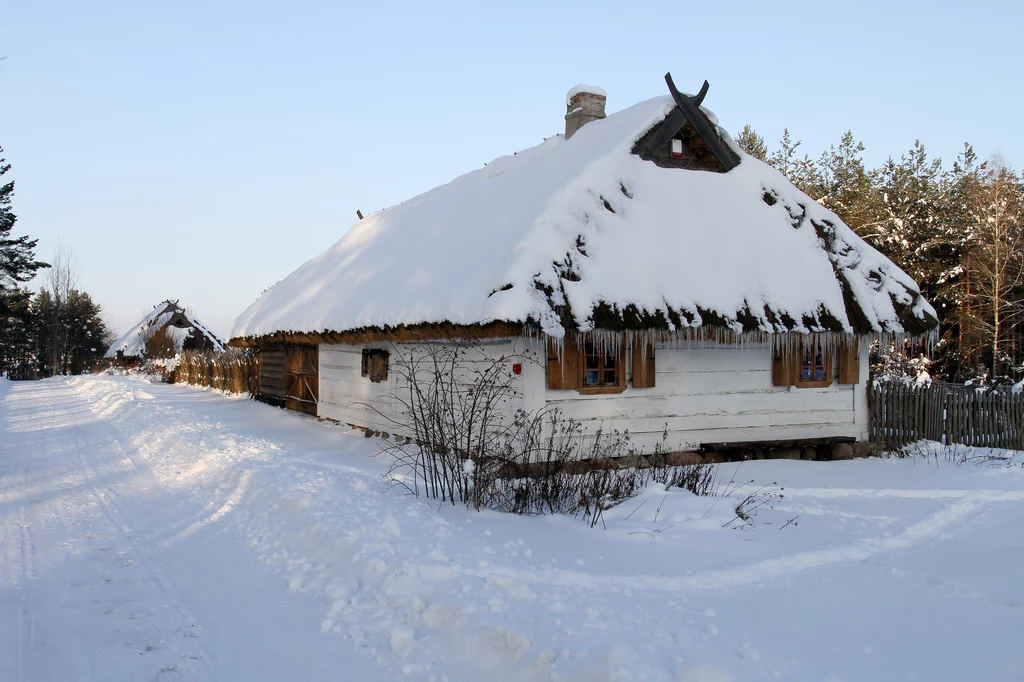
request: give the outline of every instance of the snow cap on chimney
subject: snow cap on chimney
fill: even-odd
[[[569,90],[566,97],[567,112],[565,118],[565,137],[567,141],[581,127],[592,121],[605,118],[605,107],[607,95],[603,89],[595,86],[585,85],[578,85]]]

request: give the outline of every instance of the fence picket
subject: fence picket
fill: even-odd
[[[1024,394],[1014,394],[999,390],[983,392],[974,387],[936,383],[929,386],[877,383],[869,389],[869,432],[871,440],[887,450],[896,450],[920,440],[932,440],[949,445],[1018,449],[1024,450]]]
[[[210,387],[229,392],[255,394],[258,380],[257,357],[249,351],[237,349],[230,349],[220,353],[202,353],[191,351],[180,353],[178,366],[174,373],[173,378],[176,383],[184,383]]]

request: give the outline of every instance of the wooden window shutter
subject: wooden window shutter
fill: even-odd
[[[655,350],[653,344],[634,343],[632,350],[632,380],[634,388],[651,388],[655,387]]]
[[[364,348],[362,351],[361,376],[368,378],[374,383],[379,383],[387,380],[388,376],[389,362],[389,352],[381,349],[376,349]]]
[[[784,344],[777,339],[773,349],[773,386],[794,386],[799,375],[800,361],[799,354],[800,348],[798,343]]]
[[[855,338],[854,340],[840,344],[838,356],[838,384],[857,384],[859,380],[859,359],[858,344]]]
[[[552,390],[570,390],[576,388],[579,374],[579,351],[576,344],[576,340],[567,336],[563,341],[560,358],[559,348],[552,342],[548,342],[547,373],[547,389]]]

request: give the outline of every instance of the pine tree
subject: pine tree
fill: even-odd
[[[748,123],[742,130],[736,140],[737,145],[745,152],[751,156],[761,161],[767,161],[768,157],[768,151],[764,139],[758,134],[754,130]]]
[[[876,174],[876,197],[877,217],[875,222],[861,226],[861,235],[873,243],[921,286],[924,297],[939,309],[940,281],[958,259],[958,250],[941,228],[945,188],[941,159],[929,161],[924,146],[916,140],[913,148],[896,163],[891,156]],[[940,308],[939,314],[942,320],[943,312]]]
[[[9,295],[6,301],[9,307],[9,314],[0,314],[0,375],[7,372],[13,377],[19,379],[33,378],[36,374],[36,360],[34,334],[29,304],[31,293],[28,289],[19,289],[16,295]]]
[[[31,280],[38,269],[47,267],[46,263],[34,260],[34,250],[38,240],[31,240],[26,236],[12,238],[11,234],[17,219],[11,207],[14,190],[14,181],[0,185],[0,314],[11,314],[9,296],[20,296],[19,284]],[[0,157],[0,178],[11,170],[11,166],[4,158]],[[0,146],[0,155],[4,152]]]
[[[797,150],[802,145],[802,141],[793,142],[787,127],[783,134],[779,149],[774,152],[768,157],[767,162],[788,178],[800,190],[809,193],[815,181],[815,174],[814,165],[809,156],[805,155],[801,159],[797,154]]]
[[[37,293],[32,303],[32,314],[35,321],[35,331],[39,353],[40,371],[45,377],[61,374],[79,374],[97,368],[109,346],[108,331],[102,319],[100,306],[94,303],[89,294],[72,288],[63,300],[56,298],[50,290],[44,288]]]
[[[966,256],[974,239],[979,218],[977,212],[979,197],[987,167],[987,162],[979,162],[972,146],[965,142],[964,149],[954,162],[952,170],[944,175],[943,201],[937,233],[948,253],[944,259],[945,269],[938,274],[936,307],[940,316],[942,337],[935,350],[937,372],[951,380],[957,381],[975,377],[978,373],[976,369],[981,363],[980,359],[982,340],[973,323],[971,274],[963,266]]]
[[[843,136],[838,147],[833,145],[829,150],[823,153],[815,165],[807,193],[819,203],[832,211],[859,234],[868,232],[874,227],[876,212],[873,178],[865,169],[862,156],[864,145],[855,139],[851,131],[847,131]]]
[[[29,323],[28,314],[30,293],[18,285],[32,279],[38,269],[48,267],[46,263],[35,260],[34,251],[37,241],[24,236],[15,238],[11,235],[17,219],[11,207],[14,190],[14,181],[0,184],[0,337],[2,344],[0,351],[0,375],[11,370],[22,355],[29,342],[28,337]],[[0,155],[0,177],[10,171],[11,167]],[[1,156],[4,150],[0,148]]]

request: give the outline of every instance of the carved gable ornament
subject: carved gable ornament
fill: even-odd
[[[719,134],[716,127],[701,110],[700,106],[709,89],[709,83],[705,80],[699,93],[695,97],[680,93],[675,86],[670,73],[666,73],[665,79],[676,106],[661,123],[654,126],[638,140],[632,151],[643,159],[653,162],[660,167],[710,171],[724,173],[738,165],[739,157],[724,141]]]

